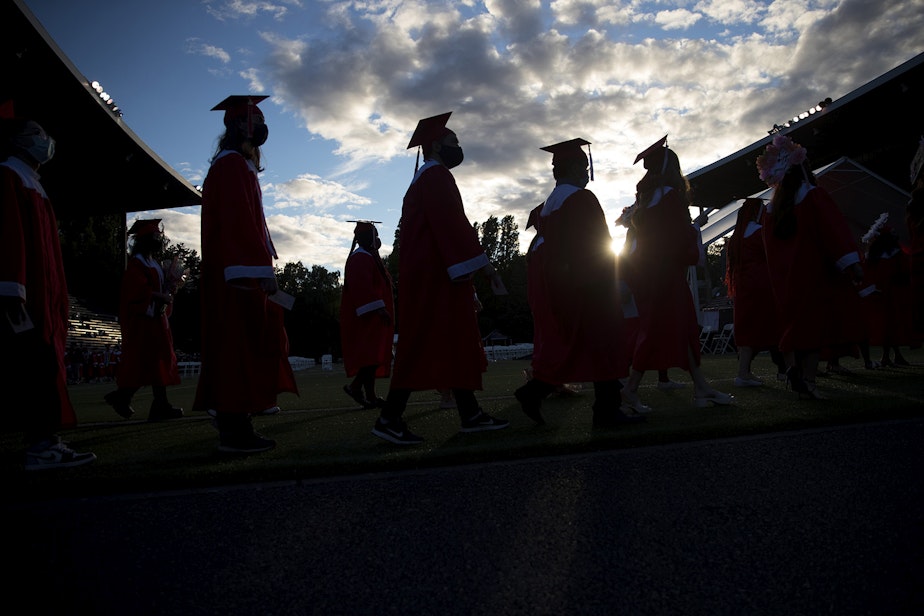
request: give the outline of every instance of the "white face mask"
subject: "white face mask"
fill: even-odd
[[[36,122],[29,121],[24,128],[23,132],[15,139],[15,144],[22,150],[27,153],[39,164],[45,164],[53,157],[55,150],[55,140],[48,136],[45,132]]]

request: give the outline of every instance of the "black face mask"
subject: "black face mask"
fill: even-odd
[[[439,153],[443,163],[446,167],[450,169],[455,167],[462,163],[464,156],[462,148],[459,146],[454,146],[442,145]]]
[[[259,147],[265,143],[268,137],[268,128],[266,124],[258,124],[252,128],[252,136],[250,140],[253,146]]]

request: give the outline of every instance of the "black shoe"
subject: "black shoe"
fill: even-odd
[[[117,391],[113,391],[104,396],[104,400],[114,409],[117,414],[126,419],[130,419],[134,414],[134,410],[128,401]]]
[[[541,413],[541,405],[542,399],[534,394],[529,389],[529,384],[519,387],[515,392],[515,398],[520,402],[523,412],[538,425],[544,425],[545,421]]]
[[[351,389],[348,385],[343,385],[343,391],[358,404],[364,409],[369,409],[376,408],[376,404],[373,402],[367,401],[360,392],[356,392]]]
[[[798,394],[809,394],[809,389],[802,376],[801,369],[795,366],[790,366],[786,372],[786,377],[790,388]]]
[[[506,428],[509,426],[509,421],[498,419],[491,416],[479,409],[475,415],[467,419],[463,419],[460,431],[466,433],[495,430]]]
[[[162,404],[152,404],[149,413],[148,421],[154,422],[157,421],[163,421],[181,418],[185,415],[182,408],[174,407],[168,403],[164,403]]]
[[[267,439],[255,432],[249,433],[243,433],[221,434],[218,451],[225,453],[242,454],[248,454],[259,453],[271,450],[276,447],[276,442],[271,439]]]
[[[411,432],[405,423],[401,420],[393,420],[385,423],[380,417],[376,422],[372,430],[372,434],[378,437],[398,445],[415,445],[423,442],[423,438]]]

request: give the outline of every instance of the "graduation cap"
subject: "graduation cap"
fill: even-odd
[[[127,231],[127,235],[131,236],[133,235],[137,237],[139,236],[150,235],[158,233],[162,233],[162,229],[161,225],[162,219],[137,219]]]
[[[381,224],[381,221],[365,220],[349,220],[345,222],[351,223],[355,223],[354,231],[354,235],[367,231],[372,231],[377,234],[375,224]]]
[[[588,161],[590,170],[590,180],[593,181],[593,172],[592,155],[590,155],[590,142],[582,138],[577,138],[540,148],[542,150],[553,154],[552,164],[554,166],[562,163],[574,161]],[[588,151],[586,155],[582,149],[584,145],[588,146]]]
[[[417,146],[425,147],[429,147],[432,142],[441,139],[446,133],[452,132],[445,128],[452,111],[441,114],[420,120],[408,144],[407,149]]]
[[[654,154],[660,152],[666,147],[667,135],[666,135],[638,154],[633,164],[635,164],[641,160],[648,158]]]
[[[254,114],[262,118],[264,113],[256,106],[270,96],[264,95],[231,95],[213,107],[211,111],[225,111],[223,119],[225,125],[229,126],[232,121],[243,119],[248,119],[248,131],[250,128],[250,121]]]

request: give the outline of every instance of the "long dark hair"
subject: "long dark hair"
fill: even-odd
[[[692,200],[692,192],[687,178],[683,175],[677,155],[670,148],[664,148],[665,161],[660,161],[664,165],[655,163],[637,185],[636,206],[632,215],[632,222],[637,229],[644,224],[645,213],[657,190],[663,187],[669,187],[678,193],[682,208],[689,218],[688,208]],[[660,172],[663,165],[664,173]]]
[[[260,147],[252,145],[241,129],[239,123],[232,123],[219,138],[216,150],[211,160],[214,161],[222,150],[231,150],[240,153],[244,158],[253,162],[258,171],[262,172],[264,169],[261,165],[261,152]]]
[[[741,264],[741,244],[748,226],[749,222],[758,222],[759,215],[764,201],[759,198],[749,198],[744,200],[738,212],[735,228],[732,234],[726,242],[727,257],[726,274],[726,282],[729,297],[734,297],[736,293],[736,276]]]
[[[805,181],[813,186],[817,185],[817,180],[811,172],[807,160],[800,165],[794,165],[788,169],[779,185],[775,189],[771,202],[772,215],[774,223],[774,236],[780,239],[790,239],[796,235],[797,229],[795,210],[795,200],[797,192]]]

